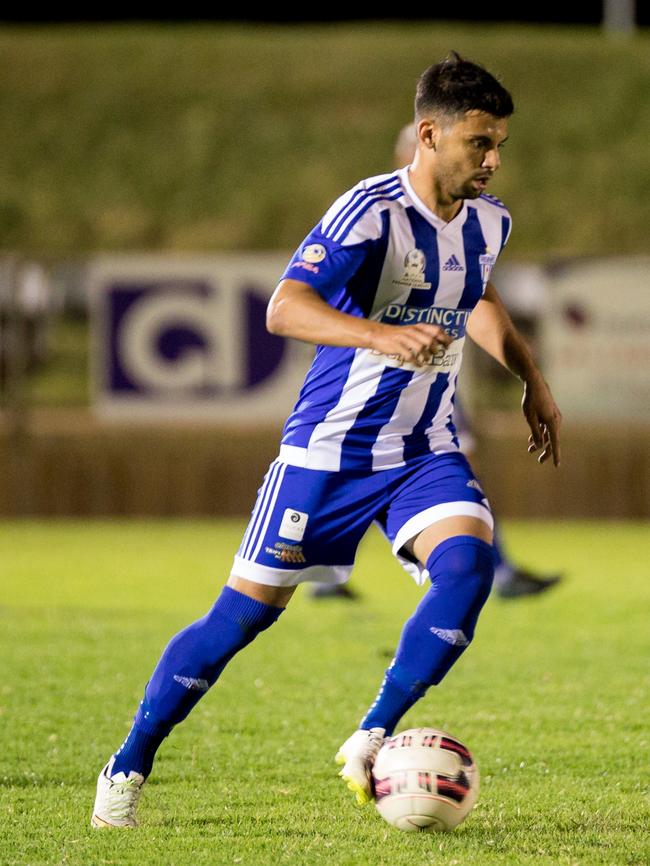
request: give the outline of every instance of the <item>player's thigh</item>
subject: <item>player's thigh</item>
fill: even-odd
[[[413,539],[407,543],[406,548],[420,562],[425,564],[433,551],[439,544],[451,537],[462,535],[469,535],[480,539],[491,545],[493,541],[493,531],[486,521],[477,517],[461,515],[453,517],[445,518],[435,521],[423,530]]]
[[[424,565],[435,547],[448,538],[459,535],[472,535],[492,544],[493,520],[489,503],[466,458],[459,451],[445,454],[431,455],[421,459],[405,473],[402,481],[396,489],[387,513],[385,529],[396,555]]]
[[[378,508],[378,499],[384,487],[383,479],[376,476],[314,470],[274,461],[258,493],[257,501],[233,564],[230,585],[260,600],[275,598],[277,604],[286,603],[296,585],[307,580],[337,584],[346,581],[351,571],[359,541],[374,518]],[[281,588],[288,592],[273,592]]]

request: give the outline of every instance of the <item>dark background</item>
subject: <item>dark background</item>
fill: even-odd
[[[449,21],[555,23],[598,25],[602,20],[604,5],[600,2],[573,4],[557,0],[548,0],[544,3],[512,6],[506,3],[497,5],[483,2],[464,2],[446,10],[447,4],[435,4],[435,14],[431,14],[431,6],[427,4],[426,10],[417,7],[400,11],[400,15],[390,16],[369,12],[368,4],[305,4],[299,16],[278,10],[271,10],[265,15],[251,16],[224,14],[206,15],[204,4],[183,4],[185,15],[150,15],[151,10],[131,5],[123,14],[116,14],[119,10],[114,5],[108,10],[103,11],[101,5],[95,6],[95,13],[88,15],[28,16],[24,14],[2,14],[0,22],[36,22],[45,23],[95,21],[158,21],[171,23],[197,21],[244,21],[298,23],[308,21],[318,22],[359,21],[368,20],[399,21],[418,20],[427,21],[444,20]],[[650,3],[637,3],[636,18],[638,26],[650,26]]]

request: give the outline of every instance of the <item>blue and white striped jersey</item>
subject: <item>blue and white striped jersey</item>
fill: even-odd
[[[427,453],[458,450],[458,444],[451,418],[455,386],[462,356],[467,318],[484,292],[492,268],[511,231],[510,213],[497,198],[483,194],[475,200],[465,199],[457,216],[447,223],[422,204],[409,183],[408,167],[364,180],[338,198],[296,251],[283,276],[308,283],[333,307],[349,314],[397,325],[425,322],[443,325],[455,340],[424,369],[398,363],[392,358],[361,348],[319,346],[294,408],[284,427],[280,458],[290,464],[327,471],[354,470],[375,471],[399,466]]]

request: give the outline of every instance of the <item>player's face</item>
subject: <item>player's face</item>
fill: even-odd
[[[436,176],[439,182],[452,199],[476,198],[484,192],[490,180],[500,165],[500,149],[507,138],[508,126],[508,118],[498,118],[481,111],[469,111],[458,121],[440,128],[436,143]]]

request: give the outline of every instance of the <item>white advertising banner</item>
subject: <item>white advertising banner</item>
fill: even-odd
[[[572,261],[549,270],[549,308],[543,317],[542,345],[545,374],[566,420],[631,421],[650,421],[650,256],[611,259]]]
[[[128,255],[97,257],[91,265],[88,290],[91,299],[93,408],[103,417],[125,420],[202,418],[221,422],[254,423],[282,422],[291,411],[315,347],[269,334],[265,326],[266,305],[290,257],[281,253],[243,253],[208,256]]]

